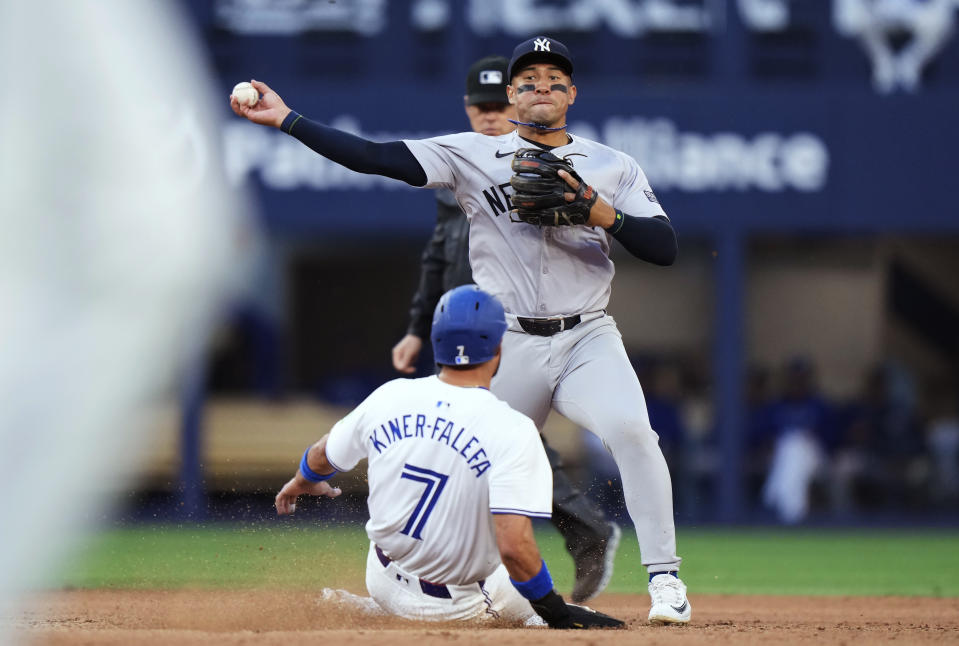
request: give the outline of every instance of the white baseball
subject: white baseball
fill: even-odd
[[[239,104],[252,107],[259,101],[259,92],[248,82],[240,82],[233,87],[232,96],[236,98]]]

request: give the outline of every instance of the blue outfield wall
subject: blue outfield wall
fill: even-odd
[[[784,232],[959,231],[959,214],[954,205],[954,177],[959,138],[959,92],[877,99],[868,92],[839,91],[816,95],[796,89],[731,97],[705,90],[659,93],[587,81],[580,84],[580,97],[570,113],[570,132],[599,140],[636,157],[680,233],[704,234],[731,227],[741,230]],[[327,161],[283,133],[233,118],[225,125],[224,142],[231,178],[252,180],[258,187],[267,224],[276,231],[352,236],[370,233],[425,232],[433,225],[431,199],[395,180],[360,175]],[[295,109],[311,117],[376,140],[422,137],[462,130],[466,123],[456,88],[439,97],[436,88],[402,85],[340,89],[318,83],[307,89],[291,84],[287,93],[281,79],[270,82]]]
[[[959,218],[952,208],[951,185],[959,139],[959,37],[948,38],[926,66],[919,91],[879,94],[871,85],[871,64],[850,22],[848,9],[860,0],[601,0],[304,0],[292,3],[252,3],[242,0],[189,0],[187,4],[207,45],[225,98],[235,82],[253,77],[270,83],[293,108],[311,117],[380,140],[435,135],[467,129],[462,100],[465,70],[474,59],[492,53],[505,54],[540,27],[571,46],[580,96],[570,113],[570,131],[623,149],[637,158],[681,233],[706,233],[732,226],[743,230],[845,232],[958,230]],[[360,176],[336,167],[281,134],[245,123],[230,113],[224,100],[224,144],[234,179],[251,179],[259,190],[266,225],[275,232],[346,236],[426,234],[433,214],[430,197],[388,180]]]

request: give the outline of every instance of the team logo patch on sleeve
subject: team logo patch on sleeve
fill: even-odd
[[[657,198],[653,191],[651,190],[644,190],[644,192],[646,196],[649,200],[650,201],[654,203],[659,203]]]

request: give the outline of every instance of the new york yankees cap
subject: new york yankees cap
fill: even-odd
[[[473,105],[484,103],[508,103],[506,90],[509,80],[506,76],[509,60],[502,56],[487,56],[475,62],[469,69],[466,81],[466,105]]]
[[[545,36],[537,36],[521,43],[514,49],[508,70],[508,82],[512,79],[517,72],[527,65],[539,62],[548,62],[554,64],[565,72],[568,76],[572,76],[573,68],[572,59],[566,46],[559,41]]]

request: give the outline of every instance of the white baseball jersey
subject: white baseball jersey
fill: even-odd
[[[369,498],[368,537],[407,572],[436,583],[466,585],[488,577],[500,563],[491,512],[550,518],[552,503],[552,474],[537,431],[531,419],[513,410],[485,389],[452,386],[432,376],[419,379],[396,379],[381,386],[331,430],[326,449],[327,458],[338,470],[351,470],[361,458],[368,458]]]
[[[511,220],[511,162],[515,149],[536,146],[513,133],[492,137],[470,132],[419,140],[403,140],[427,174],[427,188],[445,187],[453,190],[458,203],[470,219],[470,258],[476,284],[499,298],[507,312],[524,317],[568,316],[606,309],[614,267],[609,257],[610,235],[600,227],[573,226],[561,227],[539,227]],[[665,216],[641,168],[629,155],[588,139],[572,136],[572,142],[551,151],[559,157],[577,153],[571,160],[580,176],[615,208],[636,217]]]

